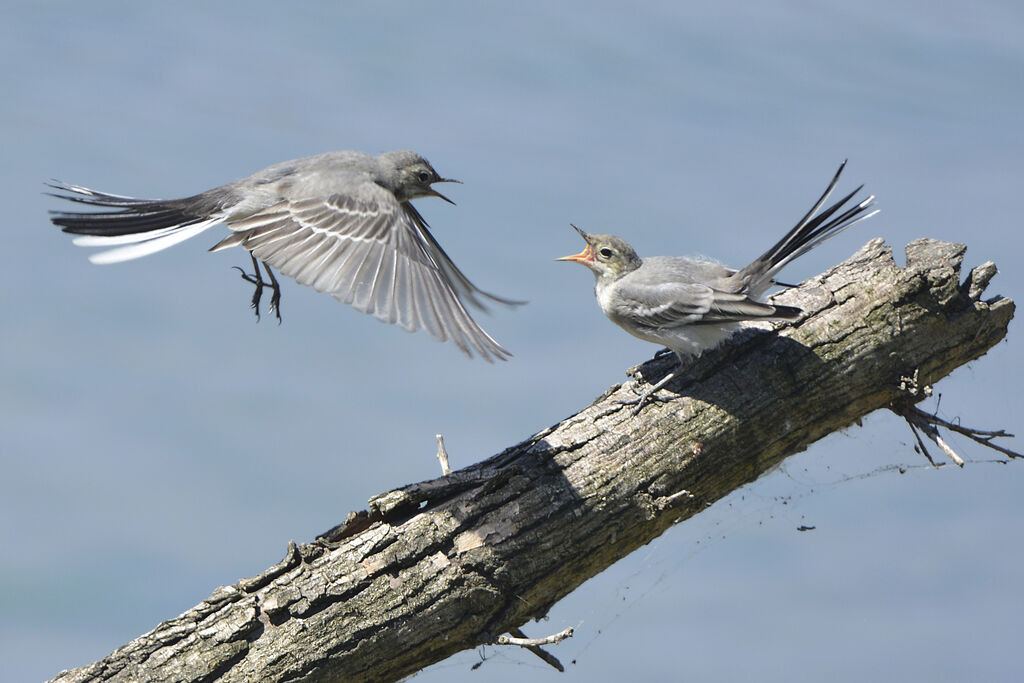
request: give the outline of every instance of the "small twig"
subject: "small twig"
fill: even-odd
[[[448,456],[444,443],[442,434],[437,434],[436,437],[438,446],[437,457],[441,465],[442,472],[444,476],[451,475],[452,471],[449,465]]]
[[[521,629],[513,628],[509,630],[509,635],[500,635],[496,641],[496,645],[508,645],[524,647],[560,672],[564,672],[564,668],[558,659],[540,647],[542,645],[556,644],[573,636],[574,630],[572,626],[558,633],[541,638],[529,638]]]
[[[900,413],[906,420],[917,442],[919,451],[924,455],[931,465],[936,467],[938,466],[933,459],[923,442],[918,432],[914,422],[907,415]]]
[[[917,437],[915,427],[920,430],[940,447],[953,462],[963,468],[964,461],[941,436],[938,431],[937,426],[944,427],[964,436],[981,445],[997,451],[1011,458],[1024,458],[1024,454],[1012,450],[991,442],[993,438],[1002,437],[1012,438],[1014,436],[1004,430],[981,430],[965,427],[951,423],[932,414],[924,412],[916,406],[908,404],[901,406],[894,406],[893,410],[906,419]],[[918,436],[918,441],[921,448],[930,462],[931,459]]]
[[[935,415],[928,414],[931,423],[939,425],[947,428],[969,438],[982,445],[991,448],[1012,458],[1024,458],[1024,454],[1009,449],[996,444],[990,443],[992,439],[1000,437],[1009,438],[1014,438],[1014,434],[1009,433],[1004,430],[983,430],[965,427],[944,420]]]
[[[900,377],[900,390],[907,395],[890,402],[890,409],[905,419],[916,439],[920,450],[933,466],[937,466],[924,444],[918,430],[931,440],[949,457],[952,462],[960,467],[964,467],[964,460],[941,436],[937,427],[944,427],[969,438],[975,442],[1004,454],[1012,458],[1024,458],[1023,454],[990,442],[993,438],[1014,436],[1004,430],[982,430],[965,427],[946,421],[933,414],[927,413],[918,408],[916,403],[932,394],[931,385],[919,385],[919,374],[916,369],[912,377]]]
[[[694,499],[694,495],[689,490],[682,490],[673,494],[655,499],[654,504],[659,511],[662,511],[679,506],[685,501]]]
[[[513,645],[526,647],[555,644],[573,636],[574,632],[574,628],[570,627],[558,633],[541,638],[529,638],[518,628],[510,629],[509,633],[514,635],[502,635],[498,637],[496,644],[501,645]]]
[[[907,412],[907,418],[910,423],[918,428],[942,450],[953,463],[960,467],[964,467],[964,461],[941,437],[934,425],[929,422],[930,415],[925,413],[915,406],[912,406]]]

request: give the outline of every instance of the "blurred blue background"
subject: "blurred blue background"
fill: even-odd
[[[615,329],[598,311],[588,271],[552,260],[582,246],[569,224],[626,237],[641,254],[707,254],[739,267],[758,255],[808,209],[842,158],[850,159],[842,189],[864,182],[883,212],[786,269],[791,282],[816,274],[879,235],[896,249],[921,236],[967,242],[967,269],[991,259],[1003,269],[989,290],[1019,299],[1024,291],[1020,210],[1024,55],[1024,4],[1007,0],[939,8],[929,2],[619,3],[592,1],[492,6],[479,3],[131,3],[7,2],[0,11],[5,261],[0,271],[0,655],[6,680],[39,680],[90,662],[206,598],[217,587],[257,573],[282,557],[288,540],[310,541],[381,490],[438,475],[434,434],[444,433],[454,468],[476,462],[579,410],[657,349]],[[576,625],[576,637],[552,649],[568,668],[561,680],[1011,680],[1020,675],[1024,463],[995,464],[993,452],[959,443],[966,468],[925,468],[907,428],[892,415],[879,414],[822,442],[589,582],[526,631],[535,637]],[[459,206],[428,199],[417,202],[441,243],[476,285],[531,304],[478,319],[516,358],[496,366],[466,359],[453,347],[379,323],[289,280],[284,283],[284,324],[256,323],[246,305],[251,291],[230,267],[248,263],[239,249],[207,255],[221,228],[149,258],[100,268],[48,222],[46,210],[65,207],[41,193],[49,177],[135,196],[177,197],[243,177],[271,163],[335,149],[383,150],[412,147],[464,185],[445,188]],[[1023,371],[1016,323],[1006,343],[940,384],[942,416],[982,427],[1023,428],[1017,395]],[[422,673],[417,680],[520,680],[525,673],[555,679],[556,673],[526,651],[488,648],[463,653]]]

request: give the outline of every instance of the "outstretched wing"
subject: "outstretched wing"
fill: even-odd
[[[422,329],[440,341],[451,341],[469,356],[477,353],[486,360],[505,359],[512,355],[474,322],[459,297],[461,293],[477,304],[471,294],[480,293],[451,262],[430,235],[418,214],[407,204],[399,203],[390,192],[373,185],[362,188],[358,197],[339,194],[313,198],[285,200],[249,216],[227,222],[234,233],[214,247],[213,251],[240,244],[258,259],[300,282],[388,323],[397,323],[410,332]]]

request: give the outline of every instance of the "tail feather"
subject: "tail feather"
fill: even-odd
[[[212,198],[207,199],[205,195],[175,200],[148,200],[100,192],[79,186],[56,181],[47,185],[57,191],[46,194],[65,200],[94,207],[113,209],[109,211],[50,211],[50,220],[66,233],[78,235],[74,243],[80,246],[118,248],[92,255],[89,259],[95,263],[110,263],[138,258],[177,244],[220,222],[221,213]]]
[[[147,239],[140,239],[128,244],[94,254],[88,258],[93,264],[107,264],[131,260],[152,254],[175,245],[192,237],[221,221],[218,217],[207,220],[178,226],[173,229],[164,231],[158,234],[149,232],[140,234]],[[82,245],[81,241],[87,237],[92,237],[96,239],[103,239],[92,236],[84,236],[75,240],[76,244]]]
[[[93,213],[51,212],[51,222],[61,227],[65,233],[84,235],[124,235],[148,232],[198,222],[201,218],[190,217],[178,211],[162,210],[143,213],[133,211]]]
[[[51,221],[65,232],[70,234],[112,236],[146,232],[194,224],[209,218],[188,211],[181,200],[149,200],[102,193],[76,185],[49,183],[50,187],[61,193],[47,193],[58,198],[91,206],[119,209],[114,211],[85,212],[51,211]]]
[[[863,189],[861,185],[826,209],[818,213],[827,201],[835,187],[846,164],[844,160],[821,197],[801,219],[794,228],[760,257],[741,271],[740,275],[752,291],[760,292],[769,285],[773,277],[790,262],[857,223],[874,215],[879,210],[873,209],[874,195],[870,196],[855,205],[842,210],[847,203]]]
[[[97,191],[84,187],[55,180],[45,185],[61,193],[73,193],[71,194],[59,194],[55,192],[46,192],[47,195],[75,202],[108,207],[121,206],[134,206],[153,202],[148,200]]]
[[[73,238],[73,244],[84,247],[110,247],[120,245],[137,243],[157,239],[166,235],[176,233],[179,229],[177,225],[172,227],[143,232],[120,235],[102,235],[80,234]]]

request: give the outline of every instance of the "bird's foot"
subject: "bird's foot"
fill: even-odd
[[[247,273],[240,267],[234,266],[241,274],[242,279],[254,285],[255,289],[251,301],[251,306],[259,322],[260,318],[260,304],[264,286],[270,286],[272,293],[268,310],[275,315],[280,325],[282,321],[280,310],[281,291],[279,282],[270,267],[266,263],[262,264],[269,278],[269,282],[264,281],[261,275],[260,264],[256,257],[251,255],[254,269],[252,274]]]
[[[276,315],[279,326],[282,322],[280,308],[281,292],[279,282],[269,266],[264,261],[263,266],[270,280],[270,285],[272,289],[272,293],[269,310]]]
[[[280,287],[276,279],[272,284],[272,293],[269,310],[276,315],[279,326],[282,321],[280,310],[280,302],[281,296]]]
[[[251,299],[250,306],[254,312],[258,322],[260,319],[260,305],[263,289],[266,283],[263,281],[257,268],[254,274],[247,273],[240,267],[234,266],[241,274],[241,278],[255,286],[255,290]],[[274,304],[272,299],[271,307],[273,311]],[[279,299],[279,292],[276,293]]]

